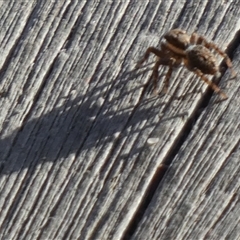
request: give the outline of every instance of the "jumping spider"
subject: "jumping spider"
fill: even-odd
[[[211,42],[208,42],[205,38],[194,33],[190,36],[184,31],[180,29],[174,29],[164,34],[164,39],[161,43],[161,48],[149,47],[145,53],[144,57],[137,63],[137,68],[141,66],[149,57],[150,53],[156,54],[157,59],[153,69],[154,91],[156,94],[158,75],[158,69],[160,65],[164,65],[169,67],[168,71],[166,74],[164,84],[164,92],[166,93],[168,89],[169,85],[169,81],[174,67],[184,64],[188,70],[193,72],[196,74],[216,92],[224,99],[227,99],[227,95],[215,84],[208,79],[205,74],[213,75],[218,78],[221,74],[215,57],[211,50],[213,50],[224,58],[227,65],[230,69],[233,77],[237,76],[236,75],[232,68],[232,64],[230,59],[218,46]]]

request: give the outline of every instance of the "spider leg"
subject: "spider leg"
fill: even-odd
[[[226,63],[228,68],[229,68],[231,72],[232,78],[235,78],[236,76],[236,72],[233,70],[233,66],[231,61],[227,54],[220,49],[217,45],[212,42],[208,42],[203,36],[199,36],[195,33],[194,32],[191,36],[190,41],[193,44],[201,44],[205,46],[206,48],[210,49],[214,49],[217,53],[223,57]]]
[[[163,92],[166,94],[168,91],[169,85],[169,81],[171,77],[173,70],[173,64],[169,64],[169,68],[166,74],[164,81],[164,85]]]
[[[169,66],[168,72],[166,74],[164,82],[164,87],[163,92],[166,93],[168,92],[169,85],[169,81],[171,77],[173,70],[173,68],[179,66],[182,62],[182,58],[180,57],[176,57],[175,55],[175,58],[170,58],[167,65]]]
[[[139,68],[149,57],[150,53],[152,53],[157,56],[157,59],[153,68],[153,72],[151,78],[153,78],[153,80],[154,94],[157,95],[157,84],[159,76],[158,70],[160,65],[168,66],[169,68],[164,81],[164,93],[166,93],[168,89],[169,84],[169,80],[173,71],[173,68],[180,65],[182,61],[182,57],[179,57],[175,55],[171,56],[171,53],[164,43],[162,43],[160,49],[158,49],[154,47],[149,47],[146,51],[142,59],[137,63],[136,68]]]
[[[139,61],[138,62],[136,66],[136,68],[142,67],[141,66],[146,60],[148,60],[150,53],[152,53],[159,57],[161,57],[163,55],[162,51],[154,47],[149,47],[146,51],[142,59]]]
[[[212,82],[205,76],[204,75],[200,70],[196,69],[197,70],[192,71],[196,74],[206,83],[217,93],[224,99],[222,100],[226,100],[228,98],[226,94],[215,84]]]
[[[158,69],[160,65],[164,65],[169,66],[169,69],[165,78],[165,82],[164,80],[165,83],[167,78],[168,78],[168,82],[171,76],[172,70],[170,73],[170,68],[172,68],[171,64],[171,60],[167,58],[163,59],[165,58],[158,58],[154,66],[152,75],[154,88],[154,93],[155,95],[159,94],[157,92],[157,83],[159,75],[158,73]]]
[[[191,37],[190,38],[190,43],[194,45],[195,44],[196,44],[199,37],[197,33],[192,33]]]
[[[164,82],[164,86],[163,91],[165,94],[168,92],[169,85],[169,81],[171,77],[173,70],[173,68],[179,66],[181,64],[182,60],[182,58],[178,58],[176,57],[174,58],[169,58],[161,59],[159,58],[154,67],[153,73],[154,83],[154,90],[155,94],[157,94],[157,90],[156,92],[157,87],[158,71],[159,66],[161,65],[165,65],[169,67],[169,68],[165,76]]]
[[[159,75],[158,73],[158,69],[161,64],[161,63],[160,59],[158,59],[155,64],[154,66],[152,75],[154,88],[154,94],[157,95],[157,83]]]

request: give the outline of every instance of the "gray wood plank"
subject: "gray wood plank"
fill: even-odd
[[[156,174],[161,168],[161,163],[169,161],[183,131],[198,109],[203,99],[211,95],[204,83],[184,68],[177,69],[173,74],[169,93],[162,97],[154,97],[146,91],[146,85],[151,75],[151,65],[136,72],[134,66],[149,45],[159,46],[160,36],[173,27],[181,27],[191,33],[196,30],[201,34],[214,41],[225,50],[231,42],[239,28],[239,12],[235,1],[228,3],[218,1],[184,1],[176,3],[168,1],[154,1],[143,3],[120,1],[39,1],[29,2],[19,1],[1,1],[0,25],[1,47],[2,58],[0,63],[1,89],[1,114],[0,123],[1,129],[0,152],[1,169],[0,216],[0,235],[2,239],[116,239],[129,238],[134,231],[131,223],[141,221],[136,217],[151,188],[156,182]],[[167,211],[170,221],[179,221],[170,217],[177,211],[174,207],[181,203],[176,201],[170,205],[158,205],[163,192],[169,190],[169,196],[183,178],[187,183],[192,182],[192,174],[198,174],[198,178],[185,191],[190,191],[187,214],[194,220],[203,216],[203,222],[199,221],[199,225],[209,224],[209,219],[215,217],[218,202],[208,212],[208,220],[200,210],[206,206],[196,202],[202,208],[195,213],[190,201],[211,182],[215,184],[216,179],[212,176],[219,175],[223,182],[226,175],[230,177],[231,171],[237,170],[237,159],[239,155],[238,111],[234,110],[239,102],[239,81],[226,82],[230,75],[228,70],[221,80],[220,86],[231,98],[222,104],[213,104],[219,97],[215,94],[207,109],[202,113],[199,120],[168,171],[165,179],[169,180],[162,183],[151,206],[158,207],[159,211]],[[168,236],[167,220],[161,227],[167,231],[156,231],[161,215],[155,215],[148,209],[134,237],[139,238],[156,235]],[[176,236],[187,236],[185,232],[189,229],[189,235],[194,234],[218,236],[222,230],[221,225],[216,223],[211,231],[192,231],[194,224],[185,229],[181,224],[174,232]],[[227,197],[221,192],[215,195],[220,197],[226,197],[223,208],[231,199],[236,200],[238,195],[233,194],[239,186],[233,188]],[[199,150],[191,141],[199,141],[197,147],[203,145],[209,135],[209,148]],[[196,161],[186,160],[184,149],[190,149]],[[226,232],[232,234],[238,230],[234,220]],[[235,139],[223,147],[228,134]],[[160,67],[161,80],[166,72],[166,68]],[[234,56],[234,67],[238,64],[238,51]],[[210,188],[209,196],[204,203],[215,197]],[[210,176],[204,183],[198,183],[205,175]],[[179,198],[183,198],[187,192],[179,191]],[[218,153],[218,158],[209,162],[212,156]],[[232,165],[227,165],[228,157],[232,159]],[[232,221],[227,215],[224,224]],[[156,221],[155,225],[151,227],[150,221]],[[226,171],[220,171],[226,163]],[[202,135],[197,134],[201,126]],[[237,149],[234,156],[231,149]],[[172,199],[166,195],[166,201]],[[146,230],[143,235],[141,228]]]
[[[240,190],[240,122],[239,118],[240,100],[240,87],[238,79],[229,84],[231,98],[220,105],[214,105],[212,100],[209,105],[203,112],[200,118],[195,125],[190,135],[180,150],[169,169],[164,180],[159,187],[150,205],[138,227],[133,239],[239,239],[240,235]],[[240,47],[234,55],[234,65],[238,67],[240,56]]]

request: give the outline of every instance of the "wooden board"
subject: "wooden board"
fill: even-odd
[[[134,235],[133,239],[239,239],[240,235],[240,203],[239,199],[240,181],[240,135],[239,106],[240,101],[239,84],[236,80],[231,83],[231,99],[217,106],[211,101],[198,120],[195,124],[190,134],[177,154],[164,179],[156,191],[155,195],[137,229]],[[240,47],[234,55],[234,65],[238,67],[240,56]]]
[[[218,239],[223,236],[227,239],[237,239],[239,228],[239,161],[240,157],[239,94],[239,32],[240,27],[237,1],[183,1],[179,2],[157,1],[138,3],[134,1],[17,1],[1,1],[1,60],[0,65],[1,87],[1,113],[0,123],[1,129],[0,152],[1,185],[0,202],[1,209],[0,222],[0,239],[200,239]],[[172,74],[169,93],[158,98],[148,93],[152,64],[137,71],[133,68],[149,46],[158,46],[164,33],[177,26],[190,32],[196,31],[229,52],[238,75],[236,79],[229,81],[230,73],[226,69],[219,85],[230,97],[226,102],[217,103],[219,96],[208,89],[204,82],[181,66]],[[163,87],[163,80],[166,68],[160,67],[159,90]],[[148,63],[155,61],[151,56]],[[170,166],[166,168],[162,167],[163,163]]]

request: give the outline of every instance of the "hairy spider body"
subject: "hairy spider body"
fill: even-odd
[[[217,64],[216,65],[216,60],[212,53],[205,47],[201,45],[195,45],[197,46],[189,47],[186,51],[186,56],[187,60],[185,64],[190,71],[194,71],[195,68],[199,69],[202,73],[206,74],[210,74],[213,75],[218,74],[219,70]]]
[[[196,74],[216,92],[221,95],[222,99],[227,99],[227,95],[215,84],[208,79],[205,75],[206,74],[212,75],[218,77],[220,76],[219,66],[218,65],[215,57],[211,50],[213,50],[224,58],[228,67],[231,71],[234,78],[236,74],[232,69],[232,64],[229,58],[226,53],[225,53],[213,43],[207,41],[203,36],[199,36],[195,33],[189,36],[186,32],[180,29],[174,29],[164,34],[164,39],[161,43],[160,49],[153,47],[149,47],[145,53],[144,57],[138,62],[137,67],[140,67],[149,57],[150,53],[156,54],[157,59],[153,69],[154,90],[156,94],[158,75],[158,69],[160,65],[164,65],[169,67],[168,71],[165,78],[164,85],[164,92],[167,92],[171,75],[174,67],[181,66],[179,65],[184,64],[188,70],[193,72]]]

